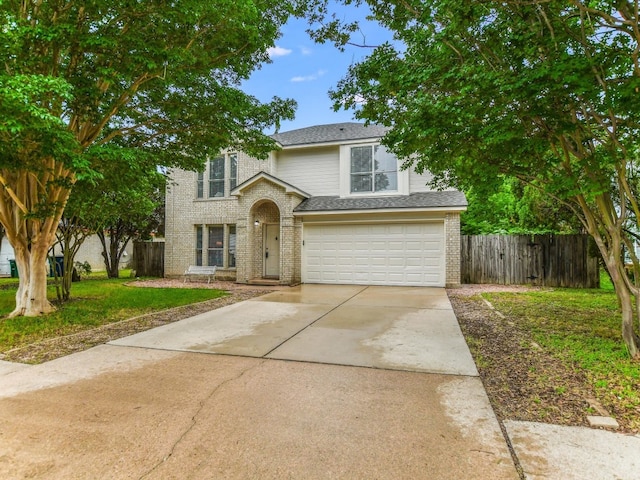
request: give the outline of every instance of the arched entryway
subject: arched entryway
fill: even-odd
[[[251,236],[251,249],[253,257],[253,270],[251,273],[251,278],[258,278],[276,280],[280,280],[281,270],[281,243],[280,211],[277,205],[271,200],[260,200],[254,204],[251,209],[250,222],[253,228]]]

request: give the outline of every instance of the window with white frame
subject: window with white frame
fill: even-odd
[[[203,198],[204,196],[204,172],[198,172],[197,175],[197,198]]]
[[[232,268],[236,267],[236,225],[228,225],[228,243],[227,241],[228,248],[228,267]]]
[[[207,265],[223,267],[224,265],[224,227],[221,225],[217,226],[208,226]]]
[[[198,266],[202,266],[203,252],[203,226],[196,226],[196,252],[195,264]]]
[[[206,198],[219,198],[228,197],[230,193],[238,184],[238,153],[229,153],[209,160],[206,164],[206,168],[204,172],[198,172],[196,179],[196,199],[204,199],[206,191]],[[208,178],[208,188],[205,188],[205,178]]]
[[[236,224],[225,224],[223,225],[195,225],[196,238],[195,249],[195,265],[217,266],[223,268],[236,268]]]
[[[225,157],[217,157],[209,161],[209,197],[212,198],[225,196]]]
[[[355,146],[350,148],[350,193],[357,193],[394,192],[398,190],[398,183],[397,160],[395,156],[386,151],[384,147],[380,145],[368,145],[366,146]]]
[[[238,157],[237,153],[232,153],[228,155],[229,161],[229,191],[233,190],[237,186],[238,174]]]

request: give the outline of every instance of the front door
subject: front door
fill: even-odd
[[[265,237],[264,240],[264,277],[279,277],[279,270],[280,254],[279,243],[280,231],[279,224],[266,224],[264,232]]]

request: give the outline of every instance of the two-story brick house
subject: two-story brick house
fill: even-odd
[[[460,283],[460,212],[466,209],[466,197],[459,191],[433,191],[426,185],[430,175],[401,169],[401,162],[379,144],[385,128],[355,123],[342,123],[305,128],[273,135],[282,149],[271,153],[267,160],[257,160],[239,152],[229,152],[208,160],[204,173],[172,171],[173,181],[167,191],[165,269],[166,276],[179,276],[191,265],[217,265],[217,277],[244,283],[265,279],[275,279],[281,284],[311,283],[443,286]]]

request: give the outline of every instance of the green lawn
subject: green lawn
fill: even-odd
[[[0,318],[0,333],[0,352],[2,352],[47,338],[64,335],[137,316],[142,314],[216,298],[226,295],[224,291],[208,289],[140,288],[125,286],[131,278],[113,279],[89,279],[73,284],[72,299],[52,314],[36,318],[19,317],[10,319],[5,316],[15,308],[16,279],[0,279]],[[56,298],[55,287],[49,286],[49,297],[53,302]]]
[[[515,321],[519,327],[531,333],[536,342],[568,364],[584,371],[602,403],[616,410],[616,415],[635,417],[635,423],[640,424],[640,362],[632,361],[629,357],[621,337],[621,319],[616,297],[607,278],[603,280],[601,289],[552,289],[537,291],[513,293],[504,292],[483,294],[497,309]]]

